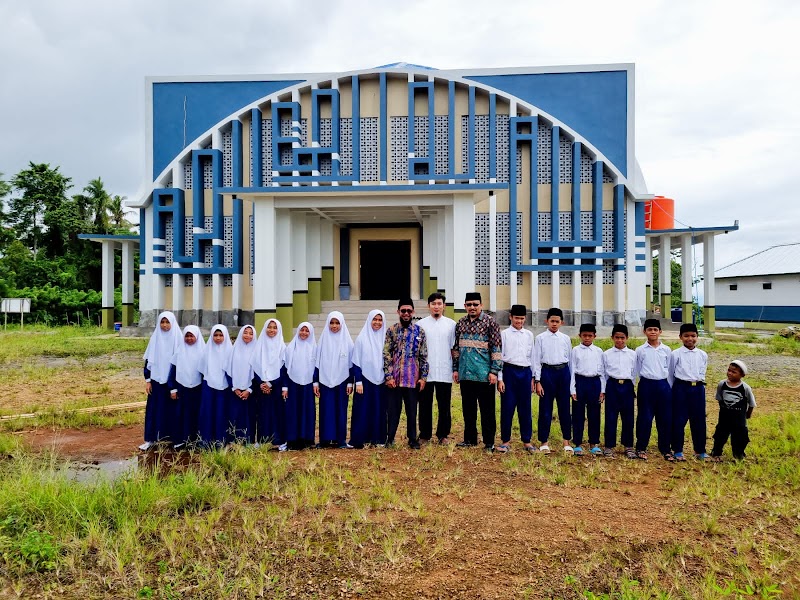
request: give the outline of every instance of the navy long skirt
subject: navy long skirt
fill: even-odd
[[[356,393],[354,397],[351,418],[350,444],[358,448],[362,447],[366,444],[386,444],[387,426],[385,392],[384,384],[377,385],[364,378],[363,383],[363,394]]]
[[[253,384],[258,396],[258,418],[253,424],[257,432],[256,436],[259,442],[269,442],[276,446],[283,444],[286,440],[285,425],[285,402],[282,396],[282,382],[280,378],[270,381],[271,390],[269,394],[261,392],[260,387],[262,380],[256,375]]]
[[[334,387],[330,387],[320,384],[319,416],[319,442],[321,446],[344,446],[347,438],[347,413],[349,397],[346,392],[347,382],[345,381]]]
[[[314,445],[316,418],[316,404],[312,384],[303,385],[297,384],[289,380],[288,387],[288,397],[284,404],[285,424],[285,441],[291,449],[303,449]]]
[[[249,442],[252,433],[251,429],[250,414],[251,409],[250,404],[252,395],[246,399],[239,398],[231,390],[227,407],[227,414],[228,426],[226,432],[226,438],[229,443],[235,442],[244,443]]]
[[[217,390],[208,386],[204,381],[202,386],[199,416],[199,427],[201,442],[206,447],[225,445],[228,426],[227,406],[232,395],[230,388],[223,390]]]
[[[155,381],[151,381],[152,390],[147,399],[145,413],[144,437],[146,442],[168,441],[172,433],[171,426],[171,406],[167,403],[171,403],[170,392],[167,384],[162,384]]]
[[[193,443],[198,442],[200,437],[199,428],[199,415],[201,400],[201,384],[194,387],[185,387],[181,384],[177,384],[178,396],[177,402],[178,408],[178,421],[179,425],[175,431],[175,442]]]

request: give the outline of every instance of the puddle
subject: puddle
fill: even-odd
[[[105,480],[112,481],[136,470],[138,465],[138,458],[134,456],[128,459],[105,461],[94,463],[70,463],[67,468],[72,480],[81,483],[87,483]]]
[[[81,483],[88,483],[100,480],[113,481],[123,476],[139,471],[148,474],[156,474],[163,477],[173,473],[179,473],[184,471],[192,465],[200,463],[200,454],[191,452],[166,450],[166,451],[147,452],[136,455],[127,459],[91,462],[91,463],[84,462],[70,463],[67,468],[72,480]]]

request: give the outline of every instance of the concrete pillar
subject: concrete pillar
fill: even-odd
[[[305,214],[300,212],[290,213],[291,233],[291,273],[293,296],[292,302],[293,306],[293,322],[298,323],[308,319],[308,283],[306,257],[307,246],[306,223]]]
[[[101,273],[101,307],[102,327],[108,329],[113,329],[115,320],[114,285],[115,249],[115,242],[110,240],[101,241],[102,246],[101,255],[102,260]]]
[[[129,326],[133,325],[134,319],[134,260],[135,246],[134,242],[122,242],[122,249],[122,326]]]
[[[681,234],[681,255],[682,277],[682,323],[693,323],[693,313],[692,277],[693,269],[692,240],[691,234]]]
[[[293,295],[291,265],[291,221],[288,209],[276,209],[276,224],[275,235],[272,239],[274,245],[275,267],[276,275],[273,281],[276,292],[276,307],[277,319],[281,322],[285,341],[289,342],[293,336],[292,333],[294,324],[293,311]]]
[[[463,304],[464,298],[463,292],[460,298],[458,298],[458,293],[454,286],[454,263],[455,259],[454,234],[454,207],[450,206],[445,209],[444,226],[445,251],[444,258],[444,287],[447,291],[447,298],[445,314],[451,318],[455,318],[456,314],[455,309],[456,305],[460,307],[459,316],[464,314]]]
[[[671,236],[667,235],[660,236],[659,259],[659,286],[661,309],[661,318],[670,319],[671,303]]]
[[[623,263],[623,259],[615,259],[614,284],[614,295],[615,301],[614,312],[623,315],[623,323],[625,322],[624,315],[626,307],[625,304],[626,291],[625,276],[625,271]]]
[[[496,201],[496,196],[490,191],[489,202],[489,253],[490,289],[488,306],[490,311],[495,312],[497,308],[497,227],[496,222],[497,218]]]
[[[335,299],[335,288],[336,288],[334,267],[333,244],[334,224],[330,221],[326,219],[320,221],[320,248],[321,270],[321,301],[331,301]]]
[[[446,245],[446,226],[445,211],[439,210],[436,216],[436,249],[435,268],[433,271],[433,283],[435,284],[436,290],[446,295],[446,300],[453,300],[447,298],[448,292],[445,274],[446,273],[445,260],[447,254]]]
[[[306,239],[307,243],[306,260],[306,267],[308,282],[308,313],[318,314],[322,312],[321,303],[321,295],[322,277],[320,257],[320,241],[321,218],[317,215],[306,215]]]
[[[596,326],[600,326],[604,325],[604,295],[603,272],[603,260],[599,258],[596,260],[596,266],[600,268],[594,272],[594,281],[593,285],[594,297],[594,307],[596,318]],[[595,247],[596,252],[602,252],[602,247]]]
[[[573,271],[572,276],[572,299],[574,318],[573,325],[577,326],[582,323],[582,296],[581,271]]]
[[[645,269],[646,267],[645,278],[646,282],[645,289],[645,304],[647,312],[652,312],[653,308],[652,271],[652,257],[651,238],[646,236],[645,241]]]
[[[172,311],[179,320],[180,318],[180,314],[184,309],[184,284],[185,276],[178,274],[174,274],[171,276],[172,282]]]
[[[458,240],[458,254],[454,253],[455,248],[451,245],[453,281],[453,298],[455,303],[454,312],[459,316],[466,314],[463,304],[466,293],[474,291],[475,253],[474,207],[472,194],[455,194],[453,201],[453,213],[452,224],[453,240]]]
[[[276,317],[276,288],[275,284],[277,275],[276,262],[276,217],[274,205],[274,198],[256,199],[253,206],[254,222],[254,255],[253,306],[255,314],[255,328],[259,333],[268,319]]]
[[[704,265],[703,269],[704,277],[704,329],[708,334],[713,334],[715,330],[715,283],[714,279],[715,275],[714,234],[709,232],[704,238]]]

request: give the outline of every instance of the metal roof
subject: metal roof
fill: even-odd
[[[715,278],[741,277],[800,273],[800,243],[773,246],[715,271]]]

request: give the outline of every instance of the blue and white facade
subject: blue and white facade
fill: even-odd
[[[439,70],[399,64],[354,72],[209,78],[152,78],[147,80],[148,182],[134,205],[140,210],[140,325],[149,325],[160,309],[178,311],[182,322],[260,323],[276,314],[289,333],[322,299],[361,298],[375,272],[363,273],[365,241],[407,241],[408,291],[418,299],[439,288],[457,313],[466,291],[481,290],[486,308],[499,311],[521,302],[536,311],[560,305],[574,322],[638,322],[645,315],[648,268],[643,203],[649,197],[634,155],[634,66],[629,64],[536,68]],[[397,255],[385,254],[380,277],[396,277]]]

